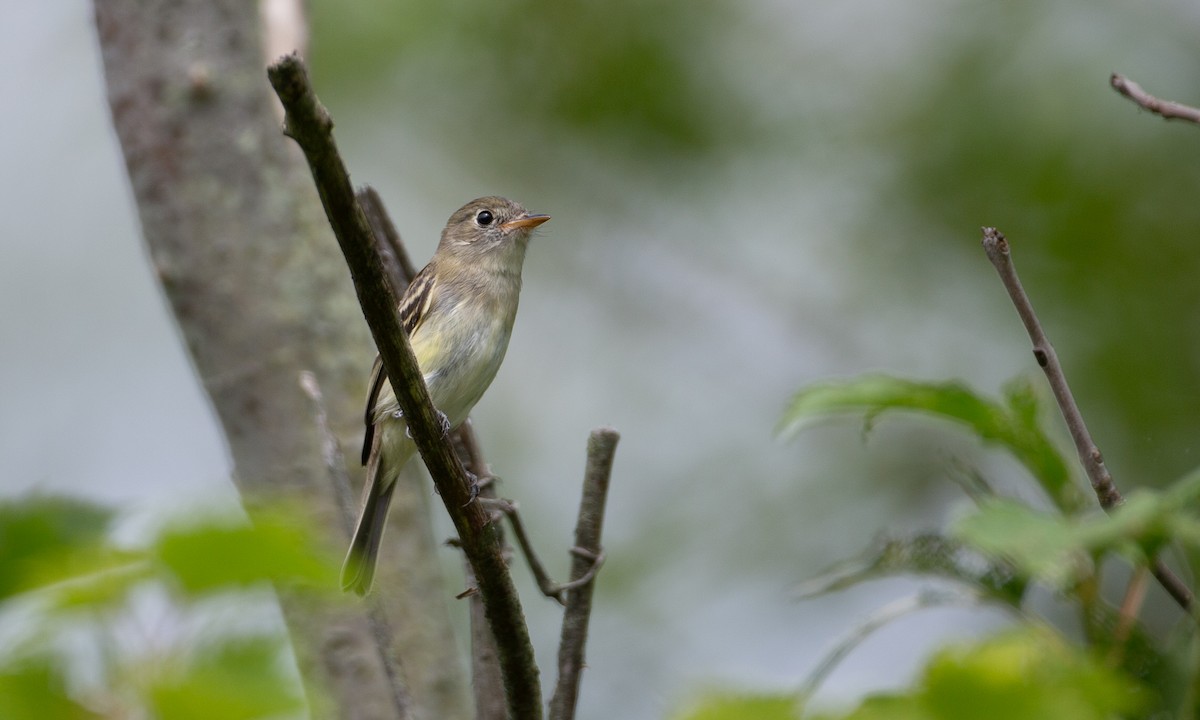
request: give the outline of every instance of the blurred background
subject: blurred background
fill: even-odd
[[[759,0],[457,3],[313,0],[310,59],[316,89],[337,121],[337,137],[356,182],[377,186],[418,264],[430,255],[448,214],[473,196],[500,193],[553,216],[530,249],[519,321],[504,368],[473,416],[504,495],[518,500],[545,558],[564,576],[589,428],[608,423],[621,430],[580,717],[665,718],[708,689],[785,690],[796,687],[837,639],[917,581],[892,579],[813,601],[796,601],[796,584],[883,536],[941,527],[965,502],[949,475],[965,466],[1019,489],[1017,465],[946,425],[905,418],[883,419],[868,436],[856,417],[816,427],[785,444],[773,432],[790,393],[813,381],[877,370],[923,380],[960,379],[991,395],[1013,376],[1036,372],[1022,328],[979,245],[980,225],[1000,226],[1119,486],[1162,485],[1199,464],[1200,265],[1200,133],[1141,112],[1108,88],[1109,73],[1120,70],[1162,97],[1200,103],[1195,44],[1200,7],[1180,0],[1150,4],[860,0],[800,3]],[[0,141],[5,161],[0,183],[0,475],[4,495],[67,491],[122,508],[122,534],[132,539],[187,508],[236,505],[226,449],[149,268],[107,106],[89,3],[6,3],[0,10]],[[819,696],[830,705],[907,682],[928,650],[951,637],[978,635],[1007,621],[996,611],[945,609],[915,614],[880,631],[835,671]],[[542,667],[551,668],[560,612],[521,577]]]

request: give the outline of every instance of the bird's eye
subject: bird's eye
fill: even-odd
[[[488,226],[493,222],[494,218],[492,212],[485,210],[480,210],[476,216],[476,221],[479,226]]]

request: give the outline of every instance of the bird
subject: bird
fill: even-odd
[[[454,428],[462,423],[494,379],[505,355],[517,312],[524,256],[534,229],[550,219],[546,214],[531,214],[518,203],[495,195],[469,201],[450,216],[431,261],[411,280],[399,303],[399,314],[435,408],[443,415],[445,427]],[[364,420],[366,427],[362,457],[367,477],[357,524],[342,568],[342,589],[366,596],[372,586],[389,505],[399,473],[416,449],[380,359],[377,355],[370,376]]]

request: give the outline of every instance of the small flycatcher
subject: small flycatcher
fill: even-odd
[[[461,424],[491,383],[505,355],[517,311],[525,251],[533,229],[550,219],[547,215],[528,213],[521,205],[500,197],[483,197],[467,203],[450,217],[433,258],[408,286],[399,305],[399,314],[435,406],[454,428]],[[378,356],[372,370],[366,408],[363,460],[367,467],[367,482],[358,522],[342,571],[343,588],[364,596],[371,588],[389,504],[398,475],[416,449]]]

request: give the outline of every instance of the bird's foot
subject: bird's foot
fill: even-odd
[[[592,564],[584,574],[576,579],[558,586],[560,591],[572,590],[591,582],[595,577],[606,558],[605,554],[602,549],[597,553],[581,547],[575,546],[570,549],[570,553],[586,560],[590,560]]]
[[[468,488],[470,497],[462,507],[465,507],[476,501],[479,496],[480,486],[480,481],[478,477],[469,471],[464,470],[467,480]]]

